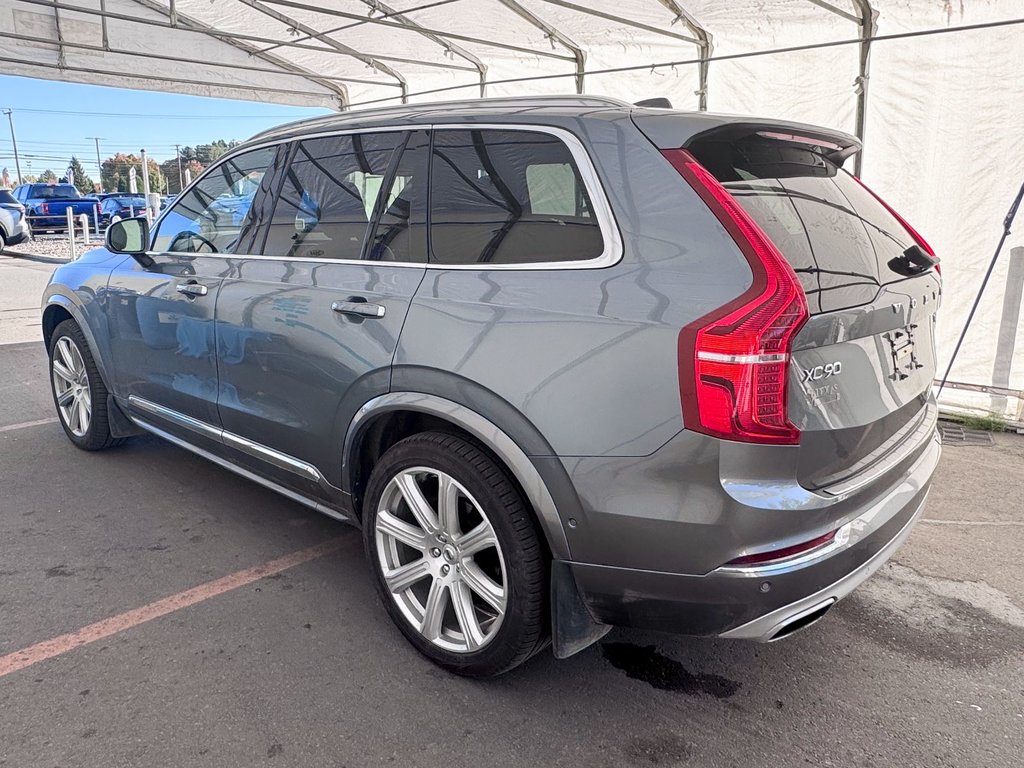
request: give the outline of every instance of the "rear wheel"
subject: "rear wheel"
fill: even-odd
[[[546,568],[543,550],[532,518],[517,489],[501,466],[476,446],[457,436],[432,431],[408,437],[387,451],[372,472],[364,504],[364,536],[376,583],[391,617],[411,643],[426,657],[448,670],[468,676],[492,676],[510,670],[530,657],[545,641]]]
[[[0,253],[1,255],[4,251],[7,243],[5,235],[2,229],[0,229]]]
[[[69,439],[78,447],[84,450],[99,450],[119,444],[122,440],[111,436],[106,405],[108,394],[82,332],[75,320],[65,320],[57,326],[51,339],[49,352],[51,389],[60,422]]]

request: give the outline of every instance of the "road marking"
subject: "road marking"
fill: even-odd
[[[33,645],[0,658],[0,678],[7,675],[48,659],[52,658],[174,612],[339,550],[346,537],[338,537],[322,543],[200,585],[115,616],[94,623],[75,631]]]
[[[920,519],[922,523],[945,525],[985,526],[1024,526],[1024,521],[978,521],[956,520],[934,519]]]
[[[15,424],[12,425],[0,426],[0,433],[12,431],[47,424],[56,423],[58,420],[57,416],[48,418]]]

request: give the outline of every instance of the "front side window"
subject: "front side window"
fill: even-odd
[[[485,130],[437,130],[434,135],[431,177],[431,260],[448,264],[522,264],[579,261],[599,258],[605,247],[588,192],[569,148],[556,136],[535,131]]]
[[[402,133],[367,133],[306,140],[298,143],[284,177],[263,250],[264,256],[355,260],[360,258],[369,223],[373,217],[382,184],[396,149],[404,139]]]
[[[273,161],[277,148],[269,147],[235,155],[217,166],[184,194],[177,198],[174,205],[161,220],[151,250],[163,252],[207,253],[244,253],[248,248],[257,222],[252,208],[254,199]]]

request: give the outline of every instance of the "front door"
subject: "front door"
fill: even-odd
[[[106,302],[112,349],[115,394],[127,401],[134,416],[179,435],[184,431],[211,437],[219,430],[214,315],[219,292],[230,262],[224,256],[247,251],[259,229],[255,212],[261,200],[260,188],[265,176],[269,185],[276,147],[239,154],[221,163],[179,198],[157,224],[146,265],[130,257],[111,273]]]
[[[342,441],[352,416],[366,401],[389,390],[391,364],[410,302],[424,274],[426,257],[425,204],[428,134],[422,130],[338,135],[295,142],[282,174],[281,187],[260,256],[233,260],[218,300],[216,331],[220,376],[218,404],[226,443],[257,459],[261,473],[304,493],[332,498],[328,485],[339,485]]]

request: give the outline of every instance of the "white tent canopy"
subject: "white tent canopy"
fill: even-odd
[[[1019,64],[1024,24],[1007,24],[1023,14],[1018,0],[483,0],[0,0],[0,66],[4,74],[335,109],[396,102],[577,91],[633,100],[664,95],[678,108],[757,114],[829,125],[864,137],[863,176],[922,232],[944,260],[945,301],[940,320],[939,361],[947,361],[1001,231],[1001,221],[1024,174],[1024,83]],[[1006,252],[950,378],[977,385],[991,385],[1008,256]],[[1016,340],[1017,351],[1008,387],[1024,391],[1024,328],[1002,334]],[[889,35],[978,25],[994,26],[891,40]],[[946,390],[951,400],[986,406],[988,395]],[[1007,246],[1024,246],[1024,237],[1013,235]]]

